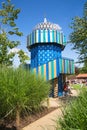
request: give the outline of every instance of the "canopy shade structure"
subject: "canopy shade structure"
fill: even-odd
[[[77,78],[81,78],[79,79],[83,78],[87,78],[87,73],[83,74],[79,74],[75,77]]]

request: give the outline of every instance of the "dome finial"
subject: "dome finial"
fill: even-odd
[[[47,21],[46,17],[44,17],[44,23],[48,22]]]

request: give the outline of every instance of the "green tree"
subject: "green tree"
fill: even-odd
[[[33,112],[39,109],[43,100],[48,97],[49,93],[50,84],[46,81],[45,81],[39,77],[31,73],[29,72],[31,71],[26,71],[19,68],[15,69],[11,68],[4,67],[0,68],[0,120],[5,120],[7,117],[8,121],[10,117],[10,119],[16,119],[16,125],[19,129],[20,117],[22,113],[22,117],[26,115],[27,117],[26,113],[29,114],[31,113],[29,112]]]
[[[9,50],[15,48],[16,46],[17,48],[20,42],[18,41],[11,41],[10,38],[12,35],[21,36],[23,35],[23,33],[19,31],[19,29],[16,24],[15,20],[18,19],[18,14],[20,13],[20,9],[15,9],[15,7],[11,2],[11,0],[5,0],[7,1],[2,3],[2,7],[0,11],[0,64],[8,65],[12,65],[13,63],[13,57],[14,57],[16,53],[15,52],[13,52],[9,53]],[[20,58],[20,62],[24,63],[24,61],[28,59],[28,56],[26,55],[25,54],[21,49],[18,53],[17,51],[17,55],[18,54]]]
[[[80,70],[81,69],[76,66],[75,67],[75,73],[76,75],[79,74]]]
[[[70,42],[73,43],[73,49],[75,49],[79,55],[78,60],[79,63],[85,63],[83,62],[87,63],[87,1],[84,5],[83,13],[83,17],[75,16],[77,17],[73,18],[71,25],[72,26],[70,26],[73,31],[72,32],[70,35]]]
[[[87,62],[84,62],[84,64],[82,68],[80,69],[80,73],[87,73]]]

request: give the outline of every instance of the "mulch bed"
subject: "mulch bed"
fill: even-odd
[[[21,118],[20,124],[20,128],[22,128],[30,124],[31,123],[32,123],[37,120],[51,112],[57,109],[59,107],[54,107],[47,109],[49,108],[45,107],[44,108],[37,112],[33,113],[28,116]],[[15,122],[10,120],[11,121],[8,120],[6,120],[2,123],[0,123],[0,130],[16,130]]]

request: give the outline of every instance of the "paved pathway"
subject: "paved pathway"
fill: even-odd
[[[27,126],[22,129],[24,130],[57,130],[55,128],[56,124],[56,120],[61,114],[61,110],[60,109],[56,109],[56,110],[52,112],[49,114],[48,114],[45,116],[34,122]]]
[[[55,125],[56,127],[56,119],[61,116],[62,113],[60,107],[59,108],[50,113],[43,117],[34,122],[27,126],[22,129],[23,130],[56,130]],[[55,99],[51,98],[50,101],[50,107],[54,106],[52,107],[56,106],[54,107],[58,106],[57,107],[60,106],[61,106],[60,100],[57,98]],[[77,96],[77,92],[75,90],[71,91],[73,92],[72,96]]]

